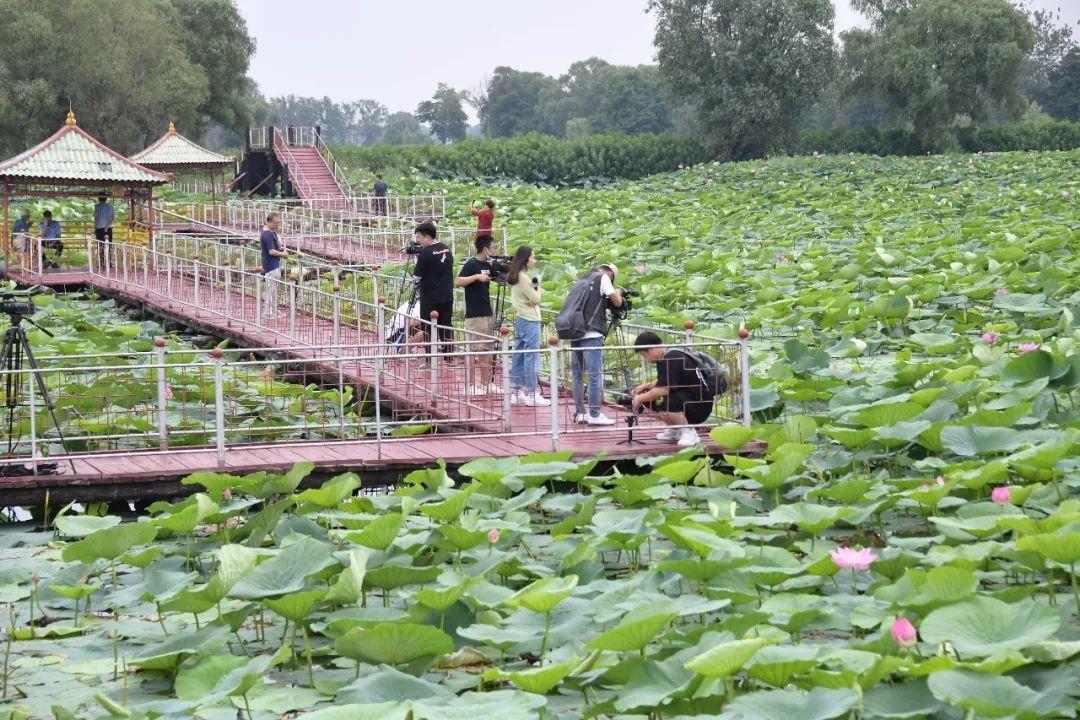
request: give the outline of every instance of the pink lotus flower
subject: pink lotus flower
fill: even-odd
[[[232,499],[232,492],[230,488],[227,487],[223,489],[222,494],[223,499],[227,501]]]
[[[998,289],[994,293],[996,297],[1001,297],[1009,295],[1009,290],[1003,287]]]
[[[782,264],[787,262],[787,256],[783,254],[779,254],[777,257],[778,262]]]
[[[164,396],[167,401],[173,399],[173,392],[170,387],[166,384]]]
[[[998,487],[994,488],[991,494],[991,498],[994,503],[1005,505],[1012,502],[1011,493],[1010,488],[1003,486]]]
[[[1018,348],[1021,353],[1026,353],[1034,351],[1040,348],[1040,343],[1034,342],[1027,342],[1025,343],[1019,343]]]
[[[941,477],[940,475],[935,478],[935,481],[937,485],[941,486],[945,485],[945,480],[942,475]]]
[[[990,332],[985,332],[981,336],[981,338],[985,343],[990,345],[995,344],[999,337],[998,333]]]
[[[647,269],[646,265],[643,264],[639,264],[635,266],[635,271],[638,273],[645,273]]]
[[[909,647],[913,645],[917,642],[917,631],[913,624],[905,618],[900,617],[896,619],[892,625],[891,630],[891,637],[897,644],[903,647]]]
[[[685,169],[683,164],[679,163],[681,164],[678,164],[677,169],[680,170],[680,171]]]
[[[1063,191],[1061,196],[1065,199],[1070,199],[1071,195],[1069,191]]]
[[[841,546],[834,549],[830,552],[830,556],[834,563],[840,568],[850,568],[864,571],[868,570],[870,566],[878,558],[872,552],[870,548],[863,548],[858,550]]]
[[[500,533],[497,528],[493,528],[488,531],[487,536],[488,541],[490,544],[494,544],[498,542],[500,538]]]

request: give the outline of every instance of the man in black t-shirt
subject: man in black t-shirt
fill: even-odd
[[[703,424],[712,413],[715,397],[705,385],[696,363],[685,351],[666,347],[659,336],[650,330],[638,335],[634,342],[635,351],[647,361],[657,365],[657,380],[634,388],[632,392],[632,410],[636,413],[642,408],[650,408],[656,411],[657,417],[667,425],[672,426],[658,434],[658,439],[667,441],[676,440],[680,447],[696,446],[699,442],[697,430],[690,426]]]
[[[486,349],[476,343],[479,338],[472,334],[493,335],[495,320],[490,297],[490,285],[492,269],[489,260],[492,248],[493,240],[489,234],[475,238],[476,254],[464,263],[455,281],[455,287],[464,287],[465,305],[465,330],[470,334],[465,338],[475,350]],[[467,388],[467,394],[482,395],[498,392],[500,389],[493,384],[494,356],[473,356],[473,385]]]
[[[452,338],[453,295],[454,283],[453,265],[454,261],[450,249],[442,243],[437,241],[437,233],[435,225],[431,222],[424,222],[417,225],[414,232],[421,246],[413,271],[414,279],[419,284],[420,317],[425,324],[430,322],[432,310],[438,312],[438,329],[441,353],[450,355],[453,351]]]

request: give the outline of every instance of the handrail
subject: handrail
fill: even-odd
[[[331,172],[341,191],[343,197],[347,195],[348,181],[344,174],[340,169],[336,160],[323,140],[321,133],[315,132],[315,147]]]

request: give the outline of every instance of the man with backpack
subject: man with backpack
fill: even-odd
[[[609,327],[606,304],[616,308],[623,306],[623,296],[612,284],[617,274],[617,267],[611,263],[600,265],[586,276],[576,281],[556,319],[556,329],[560,339],[570,340],[572,364],[572,385],[575,404],[575,423],[599,426],[611,426],[616,422],[602,413],[601,408],[603,385],[603,346]],[[588,388],[588,413],[585,409],[585,384]]]
[[[703,424],[711,415],[716,396],[726,391],[728,385],[725,371],[714,358],[697,350],[666,347],[656,332],[646,331],[639,334],[634,341],[635,351],[646,361],[657,365],[657,380],[634,388],[631,404],[634,414],[646,407],[655,410],[659,419],[670,427],[658,434],[657,439],[667,441],[676,440],[679,447],[690,447],[699,444],[698,432],[694,426]]]

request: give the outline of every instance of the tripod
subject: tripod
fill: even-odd
[[[16,434],[16,411],[19,405],[19,395],[22,389],[19,374],[23,369],[24,358],[29,362],[31,382],[35,382],[45,406],[57,431],[64,451],[68,452],[65,439],[56,416],[54,405],[21,322],[25,320],[48,336],[53,338],[53,334],[32,320],[19,313],[10,313],[11,325],[5,332],[0,350],[0,370],[5,371],[4,390],[7,412],[7,429],[8,437],[7,454],[10,458],[19,444],[20,433]],[[46,463],[40,466],[48,475],[56,470],[56,463]],[[75,471],[74,461],[69,459],[73,473]],[[37,467],[30,471],[36,475]],[[22,466],[20,474],[26,474]]]
[[[627,425],[627,439],[615,444],[619,445],[627,445],[644,444],[643,442],[634,438],[634,430],[638,422],[638,414],[632,410],[632,391],[635,386],[631,369],[632,355],[631,351],[625,348],[629,344],[625,328],[622,322],[624,316],[621,312],[612,315],[609,333],[614,330],[616,345],[622,347],[614,351],[618,365],[617,369],[621,376],[624,389],[623,398],[630,402],[631,412],[626,419]]]

